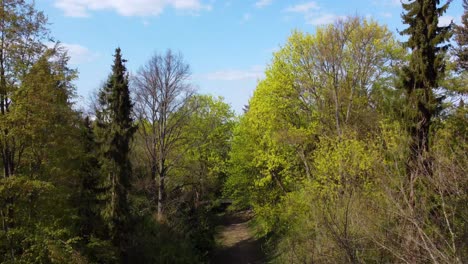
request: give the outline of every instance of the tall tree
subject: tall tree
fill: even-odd
[[[103,193],[102,182],[100,178],[100,172],[99,162],[96,153],[97,147],[95,137],[89,117],[85,117],[83,124],[82,133],[81,137],[83,142],[83,160],[81,164],[83,175],[81,179],[76,205],[78,208],[78,222],[79,234],[89,243],[89,237],[94,234],[97,227],[100,226],[100,220],[99,206],[101,202],[99,196]]]
[[[157,208],[157,216],[160,221],[164,216],[164,206],[166,195],[166,179],[169,172],[177,161],[177,157],[169,160],[170,157],[175,155],[174,151],[182,142],[182,129],[185,122],[187,122],[190,112],[185,106],[194,93],[188,81],[190,74],[190,67],[184,60],[181,54],[175,54],[169,49],[165,55],[155,54],[138,72],[134,80],[136,99],[136,105],[135,109],[141,125],[140,131],[145,141],[147,154],[150,165],[152,177],[158,187]]]
[[[8,239],[11,259],[20,262],[46,262],[50,260],[52,252],[56,250],[70,250],[69,242],[61,243],[71,237],[62,234],[72,231],[58,223],[70,222],[68,200],[74,177],[69,177],[76,172],[74,159],[77,155],[77,148],[71,147],[76,145],[76,138],[78,131],[75,121],[77,116],[70,101],[74,87],[70,84],[74,77],[74,71],[70,71],[66,66],[67,59],[52,49],[41,56],[21,79],[21,84],[11,96],[13,104],[9,106],[9,113],[1,119],[8,130],[10,139],[14,139],[16,146],[21,146],[21,159],[16,160],[14,174],[3,179],[2,185],[2,199],[5,203],[1,206],[0,220],[3,224],[3,233]],[[34,260],[32,256],[42,256]],[[0,245],[0,256],[3,251]]]
[[[122,59],[121,49],[117,48],[114,55],[115,59],[112,68],[112,73],[104,87],[99,92],[99,108],[96,112],[97,124],[97,136],[102,157],[101,164],[104,174],[108,176],[109,199],[107,208],[105,212],[105,216],[108,221],[110,232],[110,238],[121,253],[121,262],[127,263],[126,254],[128,247],[128,235],[130,231],[130,210],[128,194],[131,185],[130,181],[132,171],[129,159],[130,142],[136,129],[132,117],[132,109],[133,105],[131,101],[129,89],[128,74],[125,65],[126,60]]]
[[[445,54],[449,47],[446,43],[451,37],[450,25],[443,27],[438,26],[439,19],[446,11],[449,6],[450,1],[440,6],[440,0],[417,0],[402,4],[405,11],[402,15],[402,21],[409,26],[400,33],[409,37],[404,46],[412,51],[408,65],[402,68],[400,76],[401,80],[401,85],[406,94],[407,104],[405,115],[411,139],[408,161],[406,167],[407,180],[406,184],[407,206],[408,215],[406,224],[403,228],[406,233],[403,239],[407,251],[405,255],[410,263],[416,263],[423,259],[422,246],[424,239],[417,230],[424,218],[425,213],[421,199],[424,194],[418,192],[421,187],[421,177],[432,178],[433,174],[432,158],[430,151],[431,126],[435,117],[441,113],[443,96],[438,95],[435,90],[439,88],[445,72]]]
[[[99,147],[96,141],[96,136],[93,129],[93,124],[89,117],[85,117],[81,129],[81,134],[79,138],[81,144],[78,145],[79,149],[79,168],[77,187],[77,191],[72,194],[72,207],[76,209],[75,231],[80,238],[80,250],[92,263],[116,263],[116,258],[115,248],[107,238],[108,229],[101,213],[102,209],[106,207],[105,199],[107,190],[99,162]]]
[[[12,98],[13,94],[20,86],[22,77],[28,72],[28,70],[42,54],[47,47],[40,42],[48,38],[49,32],[46,27],[47,23],[47,19],[43,13],[36,10],[33,3],[28,3],[23,0],[4,0],[0,2],[0,111],[1,119],[5,120],[10,111],[12,104]],[[3,170],[3,175],[5,178],[14,175],[17,165],[17,161],[21,159],[21,154],[23,150],[23,146],[14,139],[11,134],[5,123],[0,122],[0,153]]]
[[[225,180],[227,167],[228,154],[230,150],[230,146],[234,124],[234,113],[228,104],[223,101],[223,98],[217,98],[207,95],[197,95],[192,98],[187,106],[192,114],[183,131],[184,136],[187,140],[185,145],[181,146],[179,149],[182,153],[180,178],[175,180],[180,182],[179,186],[191,193],[191,202],[196,209],[204,202],[214,200],[220,196],[221,187]]]
[[[392,73],[392,65],[398,63],[403,51],[387,28],[367,19],[352,17],[318,28],[314,35],[295,32],[281,50],[275,53],[271,64],[265,72],[266,78],[260,82],[249,104],[249,110],[241,119],[232,139],[231,168],[225,191],[232,196],[235,205],[251,205],[256,213],[256,220],[263,234],[279,234],[280,242],[278,251],[280,263],[354,263],[379,262],[378,258],[382,251],[365,236],[364,219],[372,216],[358,207],[364,206],[363,200],[368,194],[365,186],[372,186],[377,177],[373,172],[373,166],[378,159],[374,143],[378,136],[383,90],[390,90],[389,77]]]
[[[458,45],[456,49],[456,55],[458,58],[458,65],[460,69],[464,71],[468,70],[468,0],[463,1],[464,12],[462,18],[461,25],[455,25],[455,39]]]
[[[441,0],[416,0],[411,2],[402,4],[405,11],[402,15],[403,22],[410,26],[400,34],[410,36],[404,44],[407,48],[411,49],[412,53],[410,59],[409,65],[404,67],[401,72],[402,86],[406,92],[409,106],[410,123],[410,131],[413,141],[410,147],[411,156],[408,169],[412,172],[430,174],[431,172],[429,159],[427,155],[429,151],[430,129],[433,118],[440,113],[443,97],[437,96],[435,90],[439,88],[440,80],[444,77],[445,65],[444,60],[445,54],[449,46],[446,42],[450,39],[451,35],[450,26],[442,27],[438,26],[439,18],[447,11],[450,1],[439,7]]]

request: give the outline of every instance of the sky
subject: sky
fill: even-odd
[[[78,96],[77,103],[81,106],[86,106],[93,91],[97,90],[107,78],[111,70],[115,48],[120,47],[127,64],[128,71],[133,74],[155,54],[165,53],[168,48],[183,54],[185,61],[190,65],[192,74],[190,82],[200,93],[223,97],[237,113],[241,113],[243,106],[247,104],[259,80],[263,78],[265,69],[271,61],[273,53],[286,43],[288,37],[294,29],[313,34],[318,26],[330,23],[341,17],[357,15],[373,19],[386,26],[397,35],[397,31],[406,28],[401,22],[400,15],[402,11],[400,0],[317,0],[313,1],[279,0],[36,0],[36,8],[44,12],[48,17],[52,36],[66,47],[71,58],[70,67],[78,69],[79,77],[75,82]],[[448,11],[440,20],[441,25],[452,22],[459,23],[463,12],[462,0],[454,0]]]

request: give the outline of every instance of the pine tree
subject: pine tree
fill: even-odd
[[[410,26],[401,32],[402,35],[409,35],[408,40],[403,44],[408,48],[412,50],[409,65],[403,68],[401,72],[402,87],[406,92],[408,100],[410,116],[410,131],[413,141],[410,147],[411,156],[409,164],[409,170],[414,172],[415,168],[419,166],[420,172],[431,174],[429,158],[426,157],[429,152],[430,129],[433,118],[440,113],[443,97],[438,97],[434,91],[439,87],[439,82],[443,77],[445,69],[444,57],[449,45],[445,43],[450,39],[451,35],[450,26],[442,27],[438,26],[439,18],[447,10],[450,1],[439,7],[440,0],[416,0],[402,5],[406,13],[402,14],[403,22]]]
[[[122,59],[120,47],[116,49],[114,64],[112,68],[112,73],[109,77],[107,82],[99,94],[99,110],[97,110],[97,135],[101,151],[101,164],[104,175],[107,175],[109,184],[108,205],[105,211],[105,216],[109,226],[110,234],[110,238],[121,254],[121,259],[122,263],[126,263],[126,252],[128,248],[128,236],[130,232],[130,209],[128,197],[128,193],[131,186],[130,182],[132,169],[129,159],[130,142],[136,130],[131,115],[133,105],[130,97],[128,76],[126,68],[124,64],[126,60]]]

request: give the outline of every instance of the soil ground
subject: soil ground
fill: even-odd
[[[262,250],[262,241],[255,238],[250,226],[249,225],[250,220],[252,217],[251,213],[247,211],[242,211],[244,212],[227,213],[223,218],[220,226],[217,227],[217,231],[216,242],[218,246],[213,255],[212,262],[214,264],[257,264],[266,263],[264,254]]]

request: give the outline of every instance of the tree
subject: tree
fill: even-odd
[[[79,179],[77,183],[77,191],[72,194],[71,201],[71,205],[76,211],[75,231],[80,238],[79,250],[91,261],[101,263],[115,263],[116,259],[115,249],[110,242],[107,235],[108,229],[102,216],[101,212],[105,207],[105,199],[107,190],[101,171],[99,160],[99,147],[96,141],[96,136],[93,128],[93,124],[89,117],[85,117],[81,126],[81,131],[79,149]]]
[[[97,138],[100,145],[101,157],[101,165],[104,173],[107,177],[109,191],[108,196],[109,201],[105,213],[105,218],[107,219],[110,231],[110,237],[114,245],[118,248],[121,253],[121,261],[126,264],[126,252],[129,246],[127,240],[131,228],[130,223],[131,218],[128,194],[131,184],[132,169],[129,159],[130,143],[136,130],[132,117],[132,105],[128,83],[128,76],[126,68],[124,64],[126,61],[122,57],[120,48],[116,48],[115,57],[111,75],[110,75],[106,84],[99,92],[99,108],[96,112],[97,132]]]
[[[47,39],[49,34],[46,28],[47,20],[43,13],[36,10],[33,3],[28,3],[23,0],[5,0],[0,2],[0,111],[1,119],[5,120],[9,114],[13,102],[12,97],[15,91],[20,87],[22,77],[27,73],[30,68],[44,52],[46,48],[42,41]],[[23,150],[23,146],[16,141],[12,136],[9,129],[4,122],[0,122],[0,154],[2,158],[3,177],[9,177],[14,174],[17,167],[17,161],[21,159],[21,154]]]
[[[391,261],[390,255],[372,241],[365,223],[372,223],[373,212],[364,209],[377,197],[374,187],[378,179],[378,165],[382,158],[377,151],[381,118],[383,110],[381,99],[387,90],[391,90],[392,65],[398,63],[404,53],[401,47],[386,27],[362,18],[351,17],[317,29],[314,35],[294,32],[281,50],[275,53],[271,64],[266,71],[266,78],[259,83],[246,112],[235,131],[232,143],[230,174],[226,186],[226,192],[240,205],[253,206],[260,234],[278,238],[275,251],[279,256],[278,262],[297,263],[354,263]]]
[[[180,173],[179,181],[181,186],[185,189],[191,190],[192,203],[195,208],[199,207],[203,202],[212,201],[220,196],[221,187],[224,182],[226,175],[227,161],[230,148],[230,141],[234,124],[234,114],[229,105],[224,102],[222,98],[217,98],[206,95],[195,95],[186,106],[192,114],[190,119],[186,124],[183,130],[184,137],[187,143],[179,148],[182,153]]]
[[[458,65],[461,70],[464,71],[468,70],[468,0],[464,0],[463,3],[464,12],[462,18],[461,25],[455,25],[454,30],[455,28],[455,39],[458,45],[459,46],[455,49],[455,53],[458,59]]]
[[[213,208],[217,206],[222,194],[222,188],[227,176],[227,162],[230,149],[234,119],[234,114],[230,107],[222,98],[205,95],[194,95],[188,102],[183,111],[189,111],[191,115],[182,128],[182,136],[183,142],[174,151],[175,155],[169,160],[175,157],[177,162],[172,168],[170,174],[170,181],[166,186],[167,194],[166,198],[165,215],[169,225],[185,235],[194,245],[200,256],[206,256],[215,245],[214,237],[215,231],[215,225]]]
[[[183,143],[182,130],[184,123],[187,122],[190,113],[185,106],[193,95],[193,91],[188,81],[190,74],[190,69],[188,64],[186,64],[181,54],[175,54],[169,49],[165,55],[155,54],[138,72],[134,80],[134,85],[136,100],[135,111],[141,125],[140,131],[144,139],[146,147],[146,152],[151,170],[151,174],[158,188],[157,209],[157,216],[160,221],[164,219],[164,205],[166,197],[166,189],[165,184],[170,171],[177,161],[176,153],[174,151],[179,145]]]
[[[3,123],[8,130],[9,136],[21,149],[17,150],[21,159],[16,159],[14,175],[4,178],[2,184],[2,204],[1,208],[2,236],[6,237],[8,251],[12,261],[25,262],[32,262],[37,261],[48,262],[53,256],[65,259],[76,253],[73,248],[71,240],[74,234],[68,223],[72,222],[72,215],[69,210],[69,195],[74,186],[74,177],[76,170],[75,158],[79,148],[70,147],[78,145],[76,138],[79,134],[77,113],[72,109],[71,99],[73,95],[74,87],[71,82],[75,77],[74,71],[67,68],[67,57],[54,48],[46,51],[28,70],[20,79],[20,85],[11,95],[11,104],[7,115],[2,118]],[[5,252],[2,244],[0,251]]]
[[[70,149],[66,147],[66,142],[72,138],[74,133],[78,133],[76,129],[70,129],[78,119],[76,114],[73,110],[71,101],[74,91],[74,87],[72,83],[76,76],[76,71],[69,69],[66,65],[68,59],[55,48],[46,52],[21,79],[21,85],[12,96],[13,103],[5,120],[9,130],[9,134],[20,149],[15,150],[19,153],[15,164],[17,173],[30,176],[32,178],[42,178],[49,181],[52,175],[47,175],[46,167],[59,166],[60,159],[65,158]],[[54,152],[63,152],[56,156]],[[45,113],[43,109],[49,109]]]
[[[431,174],[430,161],[427,156],[429,152],[430,130],[433,118],[442,111],[441,105],[443,98],[435,93],[435,89],[439,88],[440,82],[444,76],[445,64],[444,60],[445,54],[449,46],[445,43],[451,38],[450,26],[442,27],[438,26],[439,17],[443,15],[447,9],[450,2],[438,7],[440,0],[417,0],[412,2],[403,4],[406,13],[402,14],[403,22],[410,26],[401,32],[401,35],[409,35],[409,39],[403,44],[412,51],[409,64],[403,68],[401,72],[402,86],[407,95],[410,120],[410,131],[413,141],[410,147],[411,155],[409,165],[410,174]]]
[[[99,171],[100,171],[99,162],[96,153],[98,147],[95,140],[95,136],[92,128],[90,119],[86,117],[83,123],[82,133],[83,151],[83,160],[81,165],[83,174],[80,184],[76,205],[79,209],[78,214],[79,221],[77,225],[79,229],[80,236],[89,242],[89,237],[95,233],[96,228],[100,226],[100,217],[99,206],[101,202],[99,198],[100,194],[103,194],[101,177]]]
[[[439,0],[417,0],[402,4],[405,11],[402,15],[403,22],[409,26],[399,34],[408,36],[408,40],[403,45],[411,51],[409,64],[403,67],[400,73],[401,87],[405,92],[407,101],[405,112],[411,140],[409,147],[409,156],[407,164],[407,180],[406,185],[409,217],[406,218],[407,224],[404,228],[407,233],[404,239],[404,243],[408,251],[405,255],[411,263],[419,262],[422,255],[422,242],[425,238],[420,236],[417,228],[424,220],[425,210],[420,200],[425,194],[417,192],[423,187],[418,185],[422,182],[418,179],[423,176],[430,179],[433,175],[433,167],[430,149],[431,135],[431,129],[434,118],[442,112],[442,102],[444,98],[436,93],[444,77],[445,67],[445,54],[449,47],[446,43],[451,37],[450,25],[445,27],[438,27],[439,18],[447,11],[450,1],[441,6]]]

